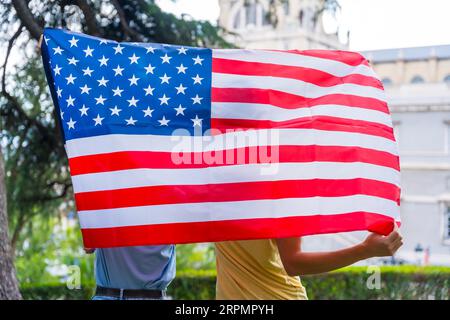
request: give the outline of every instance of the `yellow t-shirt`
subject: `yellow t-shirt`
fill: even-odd
[[[273,300],[278,299],[301,300],[307,299],[306,291],[301,282],[299,277],[293,277],[288,275],[285,270],[282,263],[275,240],[250,240],[246,241],[234,241],[220,242],[216,243],[217,277],[216,294],[216,298],[220,300],[235,299],[258,299]]]

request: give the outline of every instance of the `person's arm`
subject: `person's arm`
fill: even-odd
[[[292,276],[299,275],[314,274],[327,272],[347,266],[359,261],[372,257],[387,256],[392,256],[403,243],[400,234],[395,230],[389,236],[384,236],[373,233],[368,236],[363,242],[354,246],[344,249],[331,252],[302,252],[301,247],[301,238],[293,238],[277,239],[278,248],[283,265],[287,273]]]

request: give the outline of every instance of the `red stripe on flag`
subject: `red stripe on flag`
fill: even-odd
[[[310,107],[320,105],[328,105],[328,104],[362,108],[366,109],[377,110],[389,114],[387,103],[377,99],[352,95],[340,94],[335,94],[325,95],[318,98],[308,98],[275,90],[267,89],[245,88],[212,88],[211,93],[212,102],[231,102],[268,104],[287,109],[293,109]]]
[[[265,76],[286,78],[295,79],[314,84],[323,87],[330,87],[335,85],[339,85],[344,83],[375,87],[376,88],[383,89],[381,82],[376,78],[358,74],[352,74],[342,77],[335,76],[324,71],[303,67],[291,66],[254,62],[248,62],[236,60],[231,60],[219,58],[213,58],[212,65],[212,72],[219,73],[258,76]]]
[[[385,235],[389,234],[393,229],[394,220],[390,217],[379,214],[364,212],[353,212],[333,215],[322,215],[279,218],[270,218],[201,222],[179,223],[133,226],[109,228],[82,229],[84,246],[88,248],[99,248],[125,246],[156,245],[163,244],[204,242],[206,238],[211,242],[240,239],[245,240],[255,239],[282,238],[318,234],[366,230]]]
[[[239,201],[274,199],[322,197],[337,197],[357,195],[365,195],[378,197],[394,201],[399,203],[400,189],[392,184],[380,181],[359,178],[346,180],[324,179],[268,181],[212,184],[204,185],[181,185],[159,186],[140,187],[111,190],[76,193],[75,197],[78,211],[96,210],[142,206],[187,203]]]
[[[355,120],[325,116],[312,116],[308,117],[283,121],[260,120],[238,119],[225,119],[211,118],[211,128],[217,129],[223,131],[230,129],[234,130],[261,129],[294,129],[313,129],[331,131],[354,132],[382,137],[395,141],[393,130],[393,128],[382,124],[360,120]]]
[[[239,164],[262,163],[270,163],[274,162],[285,163],[321,161],[334,162],[361,162],[384,166],[399,170],[399,157],[390,153],[366,148],[337,146],[320,146],[316,145],[298,146],[280,145],[282,146],[266,146],[251,147],[223,150],[223,160],[212,163],[214,159],[218,159],[218,152],[188,153],[181,155],[187,161],[183,163],[175,162],[172,157],[175,156],[170,152],[134,151],[128,151],[89,155],[76,157],[69,159],[70,172],[72,176],[83,174],[142,168],[180,169],[214,167]],[[276,159],[274,152],[278,154]]]
[[[301,55],[327,59],[347,64],[347,65],[354,66],[364,65],[369,66],[369,64],[366,58],[360,54],[356,52],[352,52],[339,50],[301,50],[291,49],[293,50],[272,50],[274,51],[291,53]]]

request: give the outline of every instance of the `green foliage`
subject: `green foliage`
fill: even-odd
[[[365,267],[350,267],[326,274],[303,277],[302,281],[307,291],[309,299],[355,299],[359,300],[378,299],[437,299],[446,300],[450,299],[450,267],[425,267],[403,266],[394,266],[392,267],[381,267],[381,289],[368,289],[366,285],[367,280],[370,275]],[[174,299],[215,299],[215,270],[191,270],[178,273],[176,278],[169,287],[168,294]],[[61,285],[29,286],[22,286],[21,291],[25,299],[88,299],[92,296],[94,284],[84,284],[80,290],[70,290]]]
[[[76,221],[72,219],[71,220],[61,217],[43,218],[37,215],[26,228],[27,237],[20,242],[16,250],[16,267],[18,279],[22,286],[32,285],[36,285],[44,283],[63,283],[70,274],[69,268],[76,266],[80,269],[81,283],[93,283],[93,256],[85,254],[83,249],[80,232]]]
[[[215,269],[215,262],[214,245],[210,243],[206,243],[202,244],[194,244],[176,245],[177,271],[194,270],[208,270]]]
[[[130,0],[114,1],[108,0],[88,1],[86,6],[79,5],[82,2],[52,1],[35,1],[27,2],[28,7],[22,8],[22,15],[17,14],[11,0],[5,0],[0,2],[0,45],[5,48],[10,45],[15,59],[9,59],[9,64],[1,62],[2,82],[0,97],[0,146],[4,152],[5,157],[8,209],[13,248],[20,247],[29,235],[22,232],[29,228],[35,215],[53,217],[74,209],[71,183],[64,149],[58,122],[59,116],[55,112],[45,79],[40,54],[36,47],[41,27],[60,27],[120,41],[138,41],[213,47],[228,47],[232,45],[223,40],[219,28],[206,21],[197,21],[186,17],[180,18],[162,11],[153,0]],[[21,20],[25,15],[35,22],[35,26],[30,26],[30,21]]]
[[[381,289],[368,289],[367,284],[368,278],[373,274],[373,270],[369,270],[365,267],[349,267],[324,275],[319,275],[304,277],[302,280],[307,290],[309,298],[318,300],[327,299],[361,299],[365,300],[398,299],[429,299],[446,300],[450,299],[450,268],[446,267],[428,267],[406,266],[384,266],[380,268]]]

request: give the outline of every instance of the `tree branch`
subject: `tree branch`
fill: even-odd
[[[2,91],[5,91],[6,83],[6,68],[9,58],[10,53],[14,44],[14,43],[21,34],[22,32],[23,27],[23,23],[21,23],[18,29],[9,40],[6,54],[4,62],[2,68],[3,68],[2,81]]]
[[[131,28],[128,23],[125,16],[125,13],[118,0],[111,0],[112,5],[113,5],[116,10],[119,17],[122,28],[125,33],[126,34],[134,41],[142,41],[142,39],[141,35]]]
[[[96,15],[95,17],[95,12],[91,7],[86,0],[74,0],[73,3],[78,6],[83,13],[88,31],[91,35],[98,36],[102,36],[102,31],[97,22]]]
[[[36,19],[30,10],[27,1],[23,0],[12,0],[12,3],[21,22],[26,28],[29,32],[32,37],[36,40],[38,40],[43,32],[43,29],[36,20]]]
[[[13,232],[11,239],[11,251],[13,258],[15,255],[17,244],[18,239],[21,232],[28,221],[28,220],[25,213],[21,212],[21,213],[15,226]]]
[[[1,83],[2,94],[8,101],[10,103],[14,105],[14,109],[20,114],[18,115],[31,125],[35,126],[41,134],[45,139],[49,139],[49,141],[54,140],[50,136],[48,129],[37,120],[30,117],[28,115],[22,107],[18,100],[7,92],[6,87],[6,73],[7,63],[14,43],[21,33],[24,25],[22,22],[18,29],[10,39],[8,43],[7,51],[5,59],[2,67],[3,71]],[[6,113],[2,112],[2,115]]]
[[[69,190],[72,186],[73,185],[69,182],[70,183],[66,183],[63,185],[63,189],[60,194],[53,195],[41,196],[26,198],[22,201],[34,203],[37,202],[46,202],[54,200],[60,199],[66,196]]]

